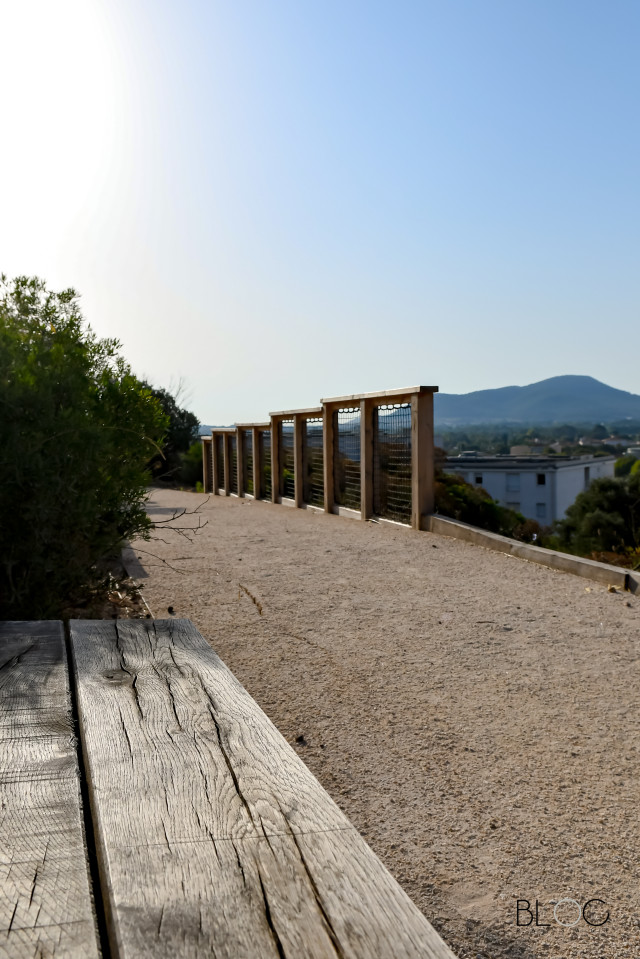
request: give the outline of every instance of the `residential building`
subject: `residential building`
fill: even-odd
[[[445,472],[460,475],[472,485],[483,488],[502,505],[520,512],[526,517],[537,520],[541,525],[549,525],[555,520],[563,518],[567,509],[575,500],[578,494],[587,488],[594,479],[614,476],[615,456],[601,456],[585,455],[577,457],[530,455],[486,455],[468,450],[457,457],[447,457]]]

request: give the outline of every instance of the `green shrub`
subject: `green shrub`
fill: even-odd
[[[104,557],[117,551],[125,539],[135,536],[148,537],[151,524],[144,507],[149,476],[144,466],[162,441],[168,423],[157,401],[133,374],[119,354],[116,340],[100,340],[84,325],[74,290],[51,293],[40,279],[21,277],[9,283],[5,276],[0,277],[0,619],[57,617],[70,598],[91,588],[99,576],[96,565]]]
[[[541,529],[536,520],[527,520],[522,514],[500,505],[482,488],[473,486],[458,475],[446,473],[437,469],[435,481],[435,510],[444,515],[483,529],[528,542],[536,541]]]
[[[640,549],[640,471],[632,472],[626,477],[595,479],[588,489],[579,494],[575,501],[567,510],[565,518],[557,524],[557,530],[562,548],[578,554],[588,556],[594,553],[618,553],[622,555]]]
[[[189,486],[197,486],[198,483],[203,484],[203,450],[201,441],[199,440],[191,444],[187,452],[183,454],[181,459],[180,478],[183,483]]]
[[[618,477],[629,475],[636,464],[640,464],[640,460],[637,460],[635,456],[631,455],[626,455],[617,459],[614,466],[615,476]],[[635,468],[640,468],[639,466]]]
[[[148,464],[154,479],[169,485],[177,485],[182,481],[194,485],[191,481],[184,478],[183,473],[185,458],[191,452],[198,433],[199,423],[198,419],[194,414],[178,405],[178,398],[182,390],[179,385],[175,396],[167,390],[153,387],[145,382],[144,385],[157,400],[168,419],[168,425],[161,449],[154,453]]]

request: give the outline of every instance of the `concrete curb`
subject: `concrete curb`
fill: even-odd
[[[454,537],[490,549],[508,554],[557,570],[584,577],[597,582],[636,594],[640,594],[640,574],[614,566],[524,543],[490,532],[477,528],[456,520],[438,515],[431,515],[424,518],[424,528],[431,532]]]

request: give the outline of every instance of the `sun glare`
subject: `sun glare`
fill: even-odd
[[[108,190],[117,160],[117,128],[125,106],[123,70],[119,68],[117,43],[103,4],[94,0],[25,0],[18,4],[5,5],[0,20],[2,47],[0,59],[0,81],[3,92],[3,128],[5,141],[2,152],[4,194],[3,211],[5,242],[10,231],[12,248],[32,250],[44,242],[50,246],[52,231],[66,232]]]

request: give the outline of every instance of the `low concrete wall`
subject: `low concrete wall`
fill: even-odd
[[[640,574],[617,567],[564,553],[524,543],[474,527],[456,520],[438,515],[424,517],[424,528],[428,531],[461,539],[479,546],[509,554],[535,563],[583,577],[607,585],[640,594]]]

